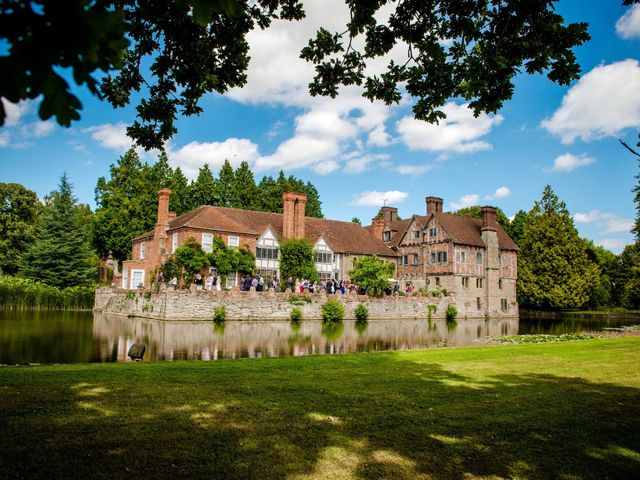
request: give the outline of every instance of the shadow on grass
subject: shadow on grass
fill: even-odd
[[[441,364],[412,362],[392,353],[365,356],[229,362],[206,364],[120,365],[115,368],[88,367],[62,375],[46,371],[25,381],[26,376],[13,377],[0,397],[1,424],[0,457],[5,478],[60,477],[128,478],[143,475],[148,478],[190,477],[195,478],[332,478],[444,478],[461,479],[470,477],[573,478],[633,478],[640,469],[640,393],[637,389],[550,375],[531,374],[494,376],[480,380],[449,371]]]

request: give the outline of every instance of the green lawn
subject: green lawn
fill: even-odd
[[[3,478],[248,478],[252,479],[281,478],[410,478],[638,478],[640,467],[640,337],[543,344],[297,358],[200,362],[77,365],[0,368],[0,470]]]

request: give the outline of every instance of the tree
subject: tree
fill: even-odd
[[[300,0],[192,0],[144,2],[125,0],[39,2],[4,2],[0,8],[0,37],[8,46],[9,55],[1,57],[0,95],[14,102],[43,95],[39,113],[43,120],[55,115],[59,123],[67,126],[79,117],[80,103],[58,71],[69,68],[75,81],[97,95],[101,93],[115,108],[129,105],[132,93],[136,92],[138,120],[128,128],[128,134],[146,149],[159,148],[176,132],[174,122],[178,114],[193,115],[200,114],[199,98],[210,92],[224,93],[230,88],[245,85],[249,59],[246,34],[256,27],[267,28],[273,18],[296,20],[305,16]],[[350,20],[343,32],[333,34],[322,28],[302,52],[302,57],[316,65],[316,77],[310,85],[311,94],[336,96],[340,85],[364,85],[364,96],[390,104],[401,100],[400,86],[415,99],[414,116],[434,123],[445,116],[440,109],[450,97],[466,99],[475,113],[497,111],[513,94],[513,79],[522,69],[529,74],[545,72],[551,81],[565,85],[578,77],[580,70],[572,50],[589,39],[585,22],[565,25],[563,17],[555,13],[553,0],[527,0],[468,2],[446,0],[438,2],[398,1],[387,23],[378,22],[379,11],[392,1],[349,0]],[[382,75],[366,77],[366,67],[388,54],[395,45],[407,45],[407,62],[390,62]],[[355,49],[356,36],[364,36],[362,52]],[[105,73],[99,91],[97,77]],[[623,0],[626,5],[638,0]]]
[[[199,173],[196,181],[191,183],[189,187],[189,198],[191,202],[191,210],[202,205],[215,205],[216,203],[215,195],[216,187],[216,182],[208,164],[204,164],[199,170]]]
[[[183,278],[188,286],[193,280],[194,275],[201,272],[206,267],[210,265],[209,257],[203,250],[201,244],[191,237],[184,244],[177,248],[172,257],[177,266],[181,278]]]
[[[95,282],[97,271],[97,258],[90,245],[90,239],[82,225],[82,217],[72,193],[72,186],[65,172],[61,178],[58,190],[51,195],[51,200],[45,208],[36,233],[35,241],[22,257],[22,266],[21,270],[24,276],[56,287],[63,288],[81,285],[88,285]]]
[[[284,239],[280,245],[280,275],[283,280],[291,277],[294,279],[306,279],[310,281],[318,281],[318,275],[316,269],[313,245],[305,239]]]
[[[395,271],[395,265],[390,262],[386,262],[375,256],[369,257],[364,257],[354,260],[354,269],[349,272],[350,279],[360,288],[370,293],[376,292],[380,294],[389,287],[389,279],[392,278]]]
[[[600,273],[598,268],[587,256],[584,242],[579,237],[577,231],[564,203],[556,196],[550,186],[546,186],[540,201],[535,202],[533,209],[528,213],[528,219],[520,245],[518,281],[518,295],[520,302],[529,305],[555,309],[562,308],[575,308],[585,305],[598,282]]]
[[[525,227],[527,222],[527,214],[524,210],[519,210],[516,214],[513,219],[508,225],[507,232],[514,242],[519,245],[524,232]]]
[[[640,241],[634,244],[626,246],[622,253],[618,256],[612,270],[612,274],[614,286],[613,293],[614,300],[617,305],[627,308],[640,309]]]
[[[613,288],[612,275],[615,270],[616,259],[616,255],[603,247],[595,244],[592,240],[583,239],[587,256],[591,262],[598,266],[600,274],[596,287],[591,293],[587,306],[591,308],[596,308],[606,306],[613,306]]]
[[[258,191],[253,174],[247,162],[246,161],[242,161],[239,167],[235,170],[234,175],[232,192],[231,207],[252,210],[256,210],[259,202],[258,197]]]
[[[0,183],[0,272],[14,276],[18,271],[20,258],[34,241],[37,222],[42,210],[42,205],[34,192],[17,183]]]
[[[264,211],[278,213],[282,213],[283,209],[282,194],[287,192],[296,193],[304,193],[307,197],[307,201],[305,211],[305,215],[310,217],[323,218],[321,207],[321,202],[316,188],[309,182],[305,183],[291,174],[288,178],[281,169],[278,178],[274,179],[270,176],[263,177],[258,186],[258,190],[260,191],[258,209]]]
[[[636,243],[640,243],[640,171],[635,177],[637,182],[632,191],[634,194],[634,201],[635,205],[636,215],[634,226],[632,229],[636,239]],[[640,159],[638,162],[640,168]]]
[[[234,188],[235,177],[233,168],[228,160],[225,160],[219,172],[216,184],[215,200],[217,205],[225,207],[229,207],[232,206],[234,194],[233,190]]]
[[[453,213],[457,215],[465,216],[478,219],[482,219],[482,212],[480,206],[471,206],[462,208]],[[496,219],[497,223],[501,225],[505,231],[508,231],[509,225],[510,223],[508,218],[500,208],[496,208]]]

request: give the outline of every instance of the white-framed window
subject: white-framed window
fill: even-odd
[[[203,233],[201,239],[201,241],[202,247],[205,252],[211,252],[212,250],[213,236],[214,235],[210,234]]]
[[[123,271],[122,288],[127,289],[129,288],[128,279],[129,281],[129,270],[126,268],[124,268]]]
[[[226,281],[226,288],[232,288],[236,286],[237,284],[237,276],[238,276],[237,272],[231,272],[227,278]]]
[[[483,257],[482,252],[477,252],[476,255],[476,264],[478,265],[482,265],[483,263]]]
[[[178,245],[179,234],[177,233],[173,233],[172,238],[172,253],[175,253],[176,249],[177,249]]]
[[[414,231],[413,234],[413,239],[415,240],[420,239],[420,231]]]
[[[228,239],[228,246],[231,247],[239,247],[240,245],[240,240],[238,236],[229,236]]]
[[[419,255],[417,254],[413,254],[413,259],[412,264],[415,265],[419,265]]]
[[[333,263],[333,253],[321,252],[316,251],[315,254],[315,262],[318,263],[329,264]]]
[[[278,260],[278,247],[268,246],[269,247],[262,246],[264,247],[256,247],[256,259]]]
[[[131,272],[131,282],[130,289],[134,289],[140,287],[138,286],[144,285],[144,279],[145,271],[141,269],[132,269]]]
[[[390,241],[391,237],[391,233],[390,231],[386,231],[384,232],[383,233],[383,241],[388,242],[386,241]]]
[[[431,255],[431,264],[435,264],[436,263],[436,259],[437,257],[435,252],[432,252]]]
[[[437,229],[435,228],[430,228],[429,231],[429,236],[431,237],[435,237],[437,234]]]
[[[408,255],[403,255],[402,258],[402,263],[403,265],[407,265],[408,263]]]
[[[139,253],[139,257],[142,261],[145,257],[145,242],[141,242],[140,247]]]

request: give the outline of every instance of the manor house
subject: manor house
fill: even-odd
[[[482,315],[518,315],[518,306],[516,298],[517,256],[518,247],[496,220],[496,208],[487,206],[482,208],[482,220],[443,212],[443,198],[428,196],[426,200],[426,215],[413,215],[410,219],[398,220],[397,208],[383,207],[367,228],[375,238],[384,242],[399,255],[398,277],[403,283],[410,282],[417,288],[439,289],[454,293],[457,305],[466,311],[475,310]]]
[[[132,289],[150,284],[152,272],[191,237],[200,243],[205,251],[211,251],[214,237],[218,236],[230,247],[246,246],[256,257],[256,270],[260,275],[280,278],[279,269],[279,244],[283,238],[305,238],[314,244],[316,267],[320,277],[326,279],[349,279],[348,272],[353,269],[353,261],[359,257],[376,255],[387,261],[397,262],[397,254],[381,240],[375,238],[363,227],[355,223],[305,217],[306,195],[292,193],[283,193],[283,214],[204,205],[178,217],[169,211],[170,189],[159,190],[157,223],[154,229],[133,239],[131,260],[123,262],[121,288]],[[226,287],[231,288],[239,284],[237,271],[228,277]]]

